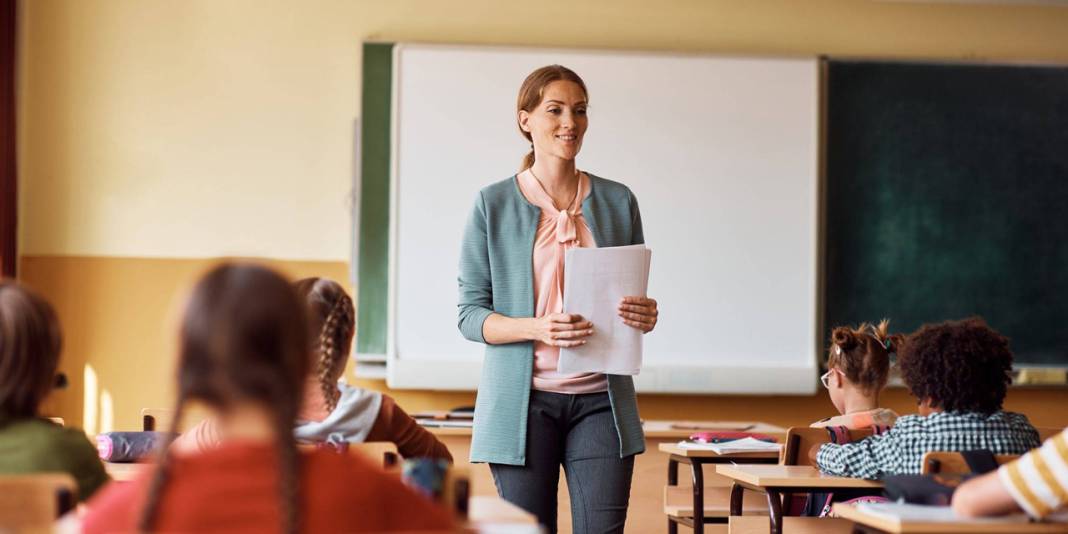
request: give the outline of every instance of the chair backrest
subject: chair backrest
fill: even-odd
[[[1039,434],[1040,440],[1044,442],[1048,439],[1066,430],[1065,428],[1055,427],[1035,427]]]
[[[141,410],[142,426],[142,431],[165,431],[169,429],[175,414],[174,410],[154,408],[145,408]]]
[[[388,468],[398,465],[399,461],[399,452],[394,442],[382,441],[376,442],[361,442],[349,443],[349,451],[353,454],[357,454],[376,462],[382,462],[383,467]]]
[[[42,473],[38,474],[0,476],[0,531],[16,531],[36,529],[48,530],[59,516],[73,509],[77,501],[77,485],[72,476],[66,473]]]
[[[935,451],[931,451],[924,454],[921,465],[921,474],[965,475],[973,473],[964,457],[961,453],[957,452]],[[1019,455],[995,455],[994,457],[997,464],[1001,465],[1019,458]]]
[[[828,430],[824,428],[798,427],[792,427],[787,431],[786,443],[780,458],[780,465],[803,465],[810,466],[814,464],[809,457],[809,450],[816,445],[831,442]],[[872,435],[872,429],[849,430],[850,441],[856,441]]]
[[[344,450],[351,454],[370,460],[383,466],[383,468],[389,469],[399,465],[399,454],[395,443],[382,441],[383,442],[349,442],[344,444]],[[298,448],[302,450],[309,451],[314,450],[321,446],[329,446],[324,444],[304,443],[299,443]]]

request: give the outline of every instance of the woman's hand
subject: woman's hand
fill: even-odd
[[[542,342],[550,346],[563,347],[574,347],[587,343],[585,338],[593,334],[593,324],[576,314],[554,313],[534,319],[532,336],[533,340]]]
[[[657,302],[653,299],[644,297],[632,296],[628,296],[623,298],[618,308],[620,316],[625,324],[638,329],[645,333],[652,331],[655,327],[657,323],[658,313]]]

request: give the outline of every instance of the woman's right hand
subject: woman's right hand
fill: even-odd
[[[555,313],[533,319],[532,339],[551,346],[560,347],[575,347],[586,343],[586,338],[593,334],[593,324],[577,314]]]

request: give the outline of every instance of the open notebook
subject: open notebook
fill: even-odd
[[[888,502],[873,503],[863,502],[857,504],[857,509],[867,514],[897,523],[910,522],[946,522],[959,523],[964,522],[987,523],[1025,523],[1029,521],[1028,516],[1021,514],[1017,514],[999,517],[970,519],[957,516],[950,506],[938,506]]]

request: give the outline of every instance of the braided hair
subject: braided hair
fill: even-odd
[[[299,456],[292,430],[303,395],[304,378],[307,373],[307,320],[297,295],[286,280],[267,268],[245,264],[223,264],[209,271],[195,286],[182,319],[178,375],[178,396],[171,431],[176,431],[187,401],[198,400],[222,412],[242,402],[261,404],[272,415],[278,456],[279,488],[283,533],[295,533],[300,530],[299,503]],[[138,524],[139,532],[152,531],[169,478],[172,461],[167,447],[163,447]]]
[[[335,410],[340,394],[337,384],[351,350],[351,344],[355,329],[355,312],[352,300],[341,285],[332,280],[312,277],[299,280],[294,284],[297,294],[305,303],[308,316],[313,347],[314,367],[326,408],[331,411]]]

